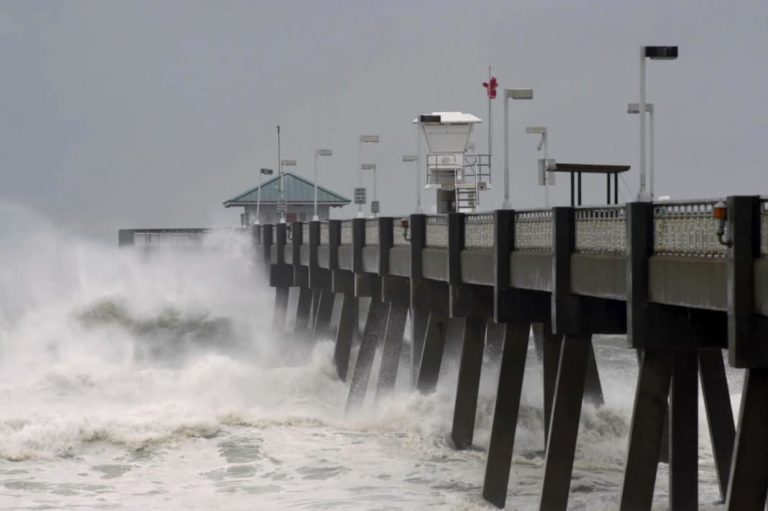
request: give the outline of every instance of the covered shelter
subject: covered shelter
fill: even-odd
[[[582,174],[597,174],[606,176],[606,203],[610,205],[612,203],[611,198],[611,177],[613,177],[613,203],[618,205],[618,174],[629,170],[631,166],[625,165],[578,164],[574,163],[558,163],[547,168],[546,172],[558,172],[570,174],[570,200],[571,206],[578,206],[582,205]]]
[[[257,205],[260,200],[258,219],[260,223],[278,223],[280,219],[278,208],[281,199],[280,186],[280,176],[276,175],[259,186],[250,189],[222,203],[226,208],[237,207],[242,207],[241,222],[243,226],[250,225],[256,222],[257,216]],[[314,183],[306,178],[286,171],[284,175],[284,193],[286,208],[286,222],[301,221],[310,221],[313,215],[314,205]],[[345,197],[324,187],[318,186],[318,217],[324,221],[329,219],[330,208],[347,206],[351,201]]]

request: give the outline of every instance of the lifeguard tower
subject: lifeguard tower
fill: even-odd
[[[491,184],[490,155],[470,153],[470,138],[474,124],[481,123],[481,119],[471,114],[459,112],[436,112],[429,114],[421,115],[412,122],[420,124],[428,145],[426,189],[436,189],[437,214],[455,212],[471,213],[477,211],[480,204],[480,192],[489,189]]]

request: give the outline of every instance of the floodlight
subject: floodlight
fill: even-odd
[[[528,88],[526,89],[505,89],[506,97],[517,100],[528,100],[533,99],[533,89]]]

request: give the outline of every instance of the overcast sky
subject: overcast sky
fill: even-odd
[[[236,211],[223,209],[222,202],[256,184],[258,168],[277,165],[275,124],[282,125],[283,157],[298,160],[297,172],[311,178],[314,148],[333,148],[334,156],[321,162],[321,184],[350,197],[355,185],[359,134],[380,134],[381,145],[366,148],[363,159],[377,162],[382,214],[409,213],[414,205],[413,168],[401,163],[402,154],[415,152],[415,131],[409,122],[417,113],[457,109],[487,119],[487,102],[482,84],[490,64],[502,87],[533,87],[535,100],[510,104],[512,200],[516,209],[543,205],[543,190],[536,186],[536,138],[523,132],[526,125],[547,125],[550,130],[550,156],[564,162],[631,164],[621,186],[623,201],[636,195],[638,183],[638,117],[626,114],[626,103],[638,100],[640,44],[679,44],[680,59],[648,63],[648,100],[656,104],[657,195],[692,198],[768,192],[765,167],[768,130],[768,4],[765,0],[715,1],[509,1],[493,0],[285,1],[0,1],[0,62],[3,74],[0,102],[0,201],[36,209],[75,233],[110,240],[120,227],[233,225],[240,221]],[[499,208],[502,195],[502,100],[494,101],[494,190],[483,196],[483,208]],[[604,181],[585,178],[587,204],[604,200]],[[553,193],[554,203],[566,205],[569,183],[561,178]],[[478,150],[488,147],[485,121],[473,135]],[[424,192],[425,207],[434,203],[430,193]],[[354,215],[351,205],[341,214]]]

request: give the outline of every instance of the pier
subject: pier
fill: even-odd
[[[483,354],[500,357],[500,375],[482,496],[497,507],[505,507],[526,355],[531,330],[543,367],[546,450],[540,509],[567,510],[582,402],[602,403],[601,381],[591,341],[594,334],[626,334],[627,348],[637,350],[639,367],[620,504],[622,511],[651,509],[658,461],[669,462],[669,506],[673,511],[698,508],[698,409],[700,380],[721,494],[728,510],[765,510],[768,487],[768,200],[757,196],[733,196],[726,199],[725,219],[712,218],[720,199],[674,202],[638,202],[621,205],[425,215],[253,225],[250,229],[257,259],[275,290],[274,327],[285,328],[289,288],[298,288],[296,326],[310,338],[335,339],[334,361],[339,378],[348,382],[347,410],[361,407],[370,388],[378,398],[392,391],[402,355],[406,318],[410,316],[410,380],[414,391],[429,392],[435,389],[444,353],[449,322],[460,320],[463,328],[451,439],[456,450],[471,447]],[[724,365],[745,370],[741,408],[734,423]],[[119,237],[122,246],[163,246],[163,230],[121,230]],[[357,335],[358,301],[365,297],[371,301],[362,333]],[[374,362],[380,359],[379,381],[369,385]],[[354,341],[360,344],[354,365],[350,356]],[[169,229],[168,236],[197,235]]]

